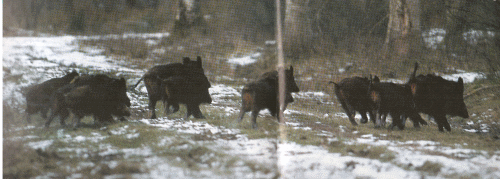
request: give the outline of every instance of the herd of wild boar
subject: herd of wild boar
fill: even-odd
[[[420,113],[425,113],[432,117],[438,125],[439,131],[451,130],[445,115],[458,116],[468,119],[468,113],[463,98],[464,87],[462,77],[456,82],[446,80],[439,76],[431,74],[415,76],[419,65],[415,63],[414,70],[406,84],[396,84],[388,82],[380,82],[378,76],[346,78],[337,83],[333,82],[336,96],[352,124],[358,125],[354,118],[356,111],[362,115],[361,123],[368,123],[367,112],[375,127],[385,126],[387,116],[391,114],[392,122],[390,128],[397,126],[400,130],[404,129],[406,118],[410,119],[416,128],[428,123],[420,117]],[[65,119],[69,117],[70,111],[76,118],[75,127],[79,126],[81,118],[93,115],[95,123],[114,122],[113,116],[123,121],[125,116],[131,116],[129,108],[131,104],[126,92],[127,88],[125,78],[114,78],[101,74],[80,76],[77,72],[73,71],[60,78],[54,78],[39,84],[28,87],[23,93],[26,99],[26,106],[27,121],[31,121],[31,115],[40,112],[42,117],[48,121],[44,124],[47,128],[55,117],[59,117],[61,125],[65,125]],[[148,91],[150,118],[156,118],[155,107],[157,102],[162,100],[167,114],[174,113],[179,110],[179,104],[185,104],[187,111],[185,117],[205,118],[198,105],[205,103],[211,104],[212,100],[208,90],[211,86],[202,66],[202,59],[198,56],[195,62],[186,56],[181,63],[173,63],[155,66],[146,72],[133,88],[143,80]],[[238,121],[242,120],[246,112],[251,112],[252,122],[252,127],[257,128],[256,118],[261,110],[268,109],[273,116],[277,117],[278,110],[285,110],[287,105],[294,101],[291,93],[300,91],[295,81],[293,68],[291,65],[285,72],[285,104],[283,109],[279,109],[278,96],[278,71],[265,72],[256,80],[244,86],[241,92],[242,101]]]

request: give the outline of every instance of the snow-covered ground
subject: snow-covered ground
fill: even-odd
[[[195,121],[164,117],[157,119],[140,119],[136,121],[162,130],[169,130],[184,134],[192,134],[209,133],[213,136],[222,135],[232,135],[231,139],[215,138],[214,142],[206,145],[211,149],[258,163],[280,173],[280,178],[357,178],[361,177],[376,178],[421,178],[426,175],[412,168],[408,169],[404,167],[410,164],[415,167],[421,166],[428,161],[442,164],[441,172],[434,178],[443,178],[450,174],[459,173],[480,178],[500,178],[500,150],[492,154],[480,150],[460,149],[462,143],[455,148],[443,147],[438,143],[431,141],[413,141],[397,142],[379,139],[371,134],[366,134],[355,140],[343,141],[347,144],[367,144],[371,146],[387,146],[387,149],[395,153],[394,159],[388,162],[330,152],[322,146],[304,145],[273,139],[250,139],[239,130],[209,124],[203,121]],[[101,54],[102,50],[90,48],[80,48],[77,43],[78,38],[98,38],[90,37],[58,36],[60,37],[13,37],[3,38],[3,77],[18,76],[23,80],[11,81],[3,81],[3,105],[20,106],[24,103],[20,92],[22,87],[41,82],[51,78],[61,76],[66,71],[83,68],[99,71],[113,72],[119,75],[124,73],[136,77],[128,81],[138,80],[145,70],[129,68],[126,63]],[[111,145],[99,144],[100,155],[122,153],[126,156],[144,157],[145,166],[150,168],[148,173],[132,175],[137,178],[172,178],[176,177],[185,178],[220,178],[217,173],[204,170],[186,172],[186,169],[175,166],[158,156],[154,156],[148,146],[132,149],[117,149]],[[225,104],[226,97],[239,97],[239,90],[223,84],[212,84],[210,91],[214,101],[213,108],[220,108],[220,104]],[[58,129],[58,138],[73,142],[81,142],[85,141],[97,144],[108,137],[96,133],[89,137],[67,135],[65,129]],[[242,164],[235,164],[234,175],[228,178],[272,178],[275,173],[253,173],[249,168]],[[140,86],[141,93],[129,93],[134,108],[146,108],[147,104],[142,99],[146,98],[144,87]],[[330,96],[322,92],[299,92],[293,97],[306,99],[313,98],[322,101]],[[463,77],[466,82],[471,82],[482,75],[464,72],[444,77],[453,80]],[[54,144],[49,138],[38,141],[26,143],[27,147],[44,149]],[[114,135],[124,135],[129,139],[136,138],[141,134],[128,130],[125,125],[121,129],[109,132]],[[254,57],[251,56],[228,60],[236,64],[250,63]],[[296,130],[311,130],[311,128],[304,128],[300,122],[288,122],[288,126],[297,126]],[[78,154],[84,154],[86,149],[74,148],[64,148],[59,151],[72,151]],[[318,132],[318,135],[325,136],[331,141],[339,141],[330,133]],[[151,34],[144,37],[154,37],[151,43],[155,43],[154,39],[169,34]],[[295,110],[287,110],[286,115],[297,113],[308,114],[307,112]],[[139,37],[140,35],[131,34],[123,36],[111,36],[105,38],[116,38],[132,36]],[[444,154],[438,156],[426,153],[422,151],[432,151]],[[238,112],[234,107],[227,107],[224,111]],[[24,139],[35,139],[39,136],[25,136]],[[342,113],[333,115],[347,117]],[[29,126],[23,130],[27,130],[35,126]],[[158,142],[168,142],[168,138]],[[94,165],[90,163],[81,165]],[[110,167],[114,165],[110,162]]]

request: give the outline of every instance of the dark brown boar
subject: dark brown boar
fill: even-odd
[[[163,100],[176,104],[185,104],[187,108],[187,112],[184,119],[188,119],[192,115],[196,118],[205,118],[201,112],[199,105],[203,103],[211,104],[212,100],[209,93],[210,84],[208,80],[204,74],[196,73],[188,73],[188,75],[181,76],[179,75],[170,77],[162,81],[162,87],[164,94],[162,95],[164,98]]]
[[[346,78],[337,84],[331,81],[329,82],[334,84],[334,88],[336,96],[348,117],[350,121],[353,125],[358,125],[354,118],[357,110],[361,114],[362,118],[360,122],[365,124],[368,120],[366,113],[368,112],[371,119],[375,125],[374,114],[371,112],[374,107],[374,103],[370,99],[368,93],[368,89],[370,82],[369,78],[356,77]],[[379,81],[379,77],[375,76],[374,81]]]
[[[413,102],[413,98],[409,86],[396,84],[387,82],[371,82],[369,86],[368,91],[371,101],[375,104],[373,109],[373,113],[376,114],[376,123],[375,127],[380,127],[385,125],[385,118],[388,114],[392,116],[393,122],[390,126],[391,130],[395,125],[401,130],[403,131],[406,117],[409,117],[413,123],[415,128],[419,128],[421,126],[419,124],[427,125],[427,122],[424,121],[417,112],[414,106]],[[384,116],[382,120],[380,117]]]
[[[75,125],[75,127],[80,126],[80,121],[84,116],[93,115],[96,122],[112,122],[113,120],[112,115],[123,118],[123,116],[130,116],[130,112],[128,108],[131,104],[126,92],[126,82],[124,78],[119,79],[111,78],[105,75],[90,75],[74,79],[72,83],[61,88],[54,93],[51,106],[53,111],[46,124],[47,128],[55,116],[60,116],[61,125],[64,125],[64,121],[69,116],[70,110],[77,118]]]
[[[465,105],[463,97],[464,88],[463,79],[459,77],[458,82],[445,80],[442,77],[431,74],[414,76],[418,68],[418,63],[415,63],[415,68],[407,84],[411,87],[411,90],[417,111],[427,114],[434,118],[438,126],[439,131],[444,131],[443,128],[446,128],[447,131],[451,131],[451,127],[447,120],[446,115],[457,116],[464,118],[468,118],[469,117],[466,105]]]
[[[151,112],[151,119],[155,119],[157,117],[155,112],[156,108],[156,103],[161,100],[164,104],[166,113],[173,113],[177,112],[179,108],[179,104],[168,100],[169,98],[165,96],[165,91],[161,88],[163,80],[174,76],[179,76],[183,77],[190,76],[194,76],[191,74],[203,74],[204,76],[204,71],[202,67],[202,59],[198,56],[196,61],[189,60],[191,59],[187,57],[183,58],[183,63],[173,63],[162,65],[155,66],[146,72],[140,80],[135,84],[133,88],[134,88],[139,84],[141,80],[144,80],[145,85],[148,92],[149,104],[149,109]],[[170,111],[170,107],[174,108]]]
[[[252,113],[252,128],[256,129],[257,127],[256,119],[259,112],[263,109],[268,109],[271,113],[272,116],[278,117],[276,112],[279,110],[278,95],[278,71],[270,71],[272,72],[267,72],[260,76],[257,81],[249,83],[243,88],[242,93],[242,105],[238,119],[239,122],[241,122],[243,118],[245,113],[251,111]],[[300,91],[295,81],[294,76],[293,68],[291,65],[290,68],[285,70],[285,107],[281,110],[285,110],[288,103],[290,103],[294,101],[291,93]]]
[[[68,73],[64,76],[60,78],[54,78],[39,84],[28,87],[25,93],[23,93],[26,99],[26,107],[27,121],[31,123],[31,115],[41,111],[41,115],[45,120],[47,118],[47,114],[50,108],[48,107],[50,103],[51,95],[52,97],[53,92],[57,90],[65,85],[69,84],[73,79],[80,75],[75,71],[70,72],[72,73]]]

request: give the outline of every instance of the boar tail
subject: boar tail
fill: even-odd
[[[339,84],[332,81],[331,81],[327,84],[329,85],[330,84],[334,84],[335,89],[340,88],[340,85]]]
[[[131,87],[131,89],[135,89],[138,85],[144,78],[145,77],[141,77],[137,83]]]
[[[416,72],[418,68],[418,62],[415,62],[414,69],[413,73],[412,73],[410,78],[413,79],[415,78]]]

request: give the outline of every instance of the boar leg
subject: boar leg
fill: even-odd
[[[343,108],[349,119],[352,124],[353,125],[357,125],[357,124],[354,118],[355,114],[355,112],[352,106],[347,103],[343,101],[342,100],[341,105]]]
[[[172,113],[174,113],[178,112],[179,108],[179,103],[175,102],[172,104],[171,104],[173,111],[172,109]]]
[[[170,107],[169,109],[170,105],[169,103],[168,100],[164,99],[163,99],[162,102],[163,102],[165,114],[171,114]]]
[[[451,127],[449,123],[446,118],[445,116],[444,118],[444,126],[447,131],[451,131]]]
[[[46,124],[45,122],[45,127],[49,127],[50,125],[50,124],[55,117],[59,115],[60,116],[61,124],[63,124],[65,119],[69,114],[69,111],[66,108],[58,104],[61,104],[61,102],[57,100],[55,100],[55,101],[52,105],[52,109],[53,107],[51,114],[48,118]],[[64,114],[68,113],[67,115]]]
[[[256,121],[259,111],[254,109],[253,111],[252,109],[252,115],[251,113],[252,121],[252,127],[253,129],[257,129],[257,125]]]
[[[42,118],[46,119],[47,117],[48,112],[49,108],[45,107],[43,108],[42,109],[41,114]]]
[[[368,111],[369,116],[371,121],[375,124],[376,123],[375,116],[372,111]]]
[[[67,109],[63,109],[60,114],[59,117],[60,115],[60,125],[62,126],[66,126],[65,121],[69,115],[69,111]]]
[[[73,127],[76,128],[80,127],[81,125],[81,118],[83,118],[83,116],[75,115],[76,119],[76,121],[74,123]]]
[[[403,123],[404,120],[402,119],[406,117],[402,114],[397,113],[393,118],[393,121],[397,122],[396,123],[396,124],[400,130],[404,130],[405,126],[405,123]]]
[[[151,113],[151,115],[150,119],[156,119],[157,117],[155,111],[156,107],[156,103],[157,101],[150,98],[149,103],[149,109]]]
[[[386,119],[388,114],[381,114],[380,117],[380,125],[383,127],[385,127],[386,123]]]
[[[444,131],[443,129],[444,127],[447,131],[451,131],[451,129],[450,125],[447,120],[445,115],[444,114],[441,114],[437,115],[433,116],[433,117],[438,125],[438,127],[439,131],[443,132]]]
[[[94,120],[94,125],[99,125],[107,122],[111,123],[114,122],[113,117],[110,115],[112,114],[102,113],[100,114],[95,115]]]
[[[194,104],[192,104],[188,106],[188,110],[191,110],[192,115],[196,118],[199,119],[205,119],[205,117],[202,113],[198,105]]]
[[[367,111],[360,111],[360,113],[362,117],[361,121],[359,122],[362,123],[363,123],[363,124],[368,122],[368,118],[366,114]]]
[[[243,108],[240,110],[240,112],[238,118],[238,122],[241,122],[246,112]]]
[[[46,124],[45,122],[45,127],[49,127],[50,125],[50,124],[55,116],[54,115],[50,115],[52,116],[48,116],[50,117],[48,118]]]
[[[192,114],[192,112],[189,106],[190,105],[186,105],[187,109],[186,115],[185,115],[184,119],[188,119]]]
[[[420,124],[425,125],[427,125],[427,122],[423,120],[419,114],[415,111],[412,111],[409,115],[410,121],[411,119],[413,123],[415,128],[420,128]]]
[[[375,125],[375,128],[380,128],[381,126],[381,113],[382,112],[378,111],[374,113],[376,114],[375,121],[376,121]]]

